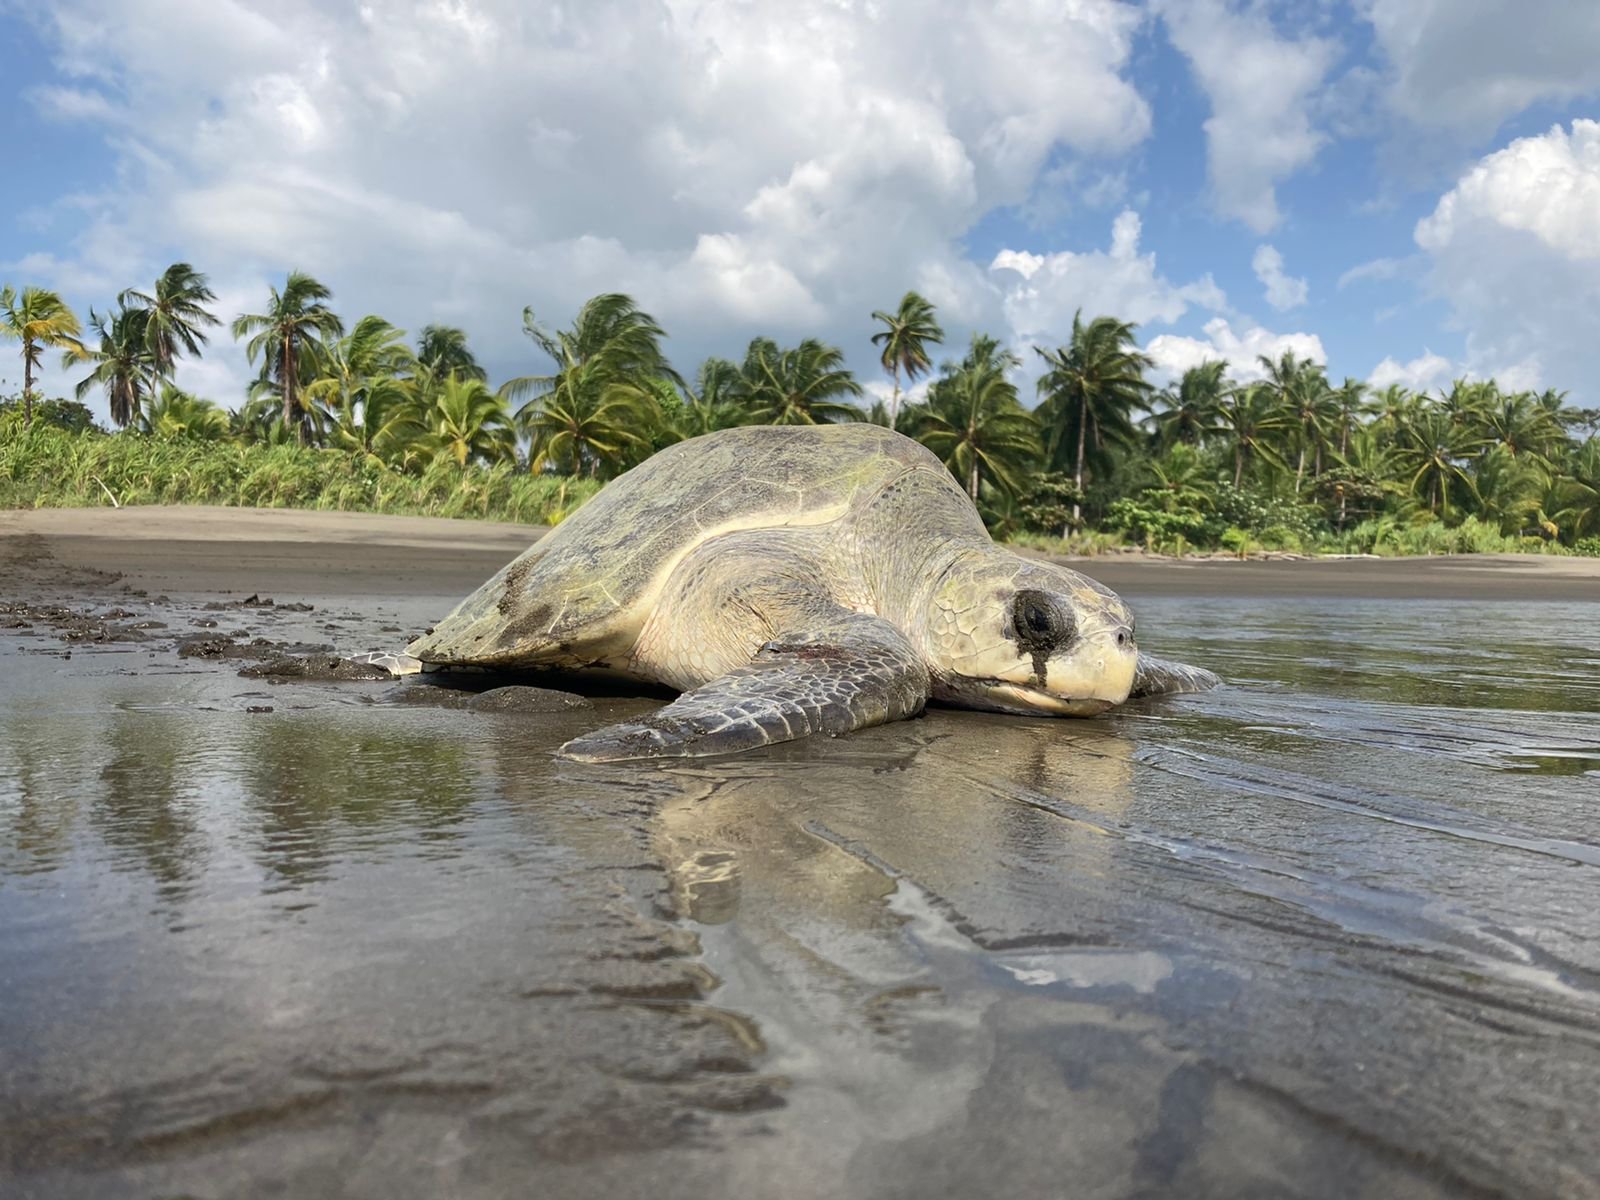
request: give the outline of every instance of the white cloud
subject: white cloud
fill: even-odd
[[[1415,260],[1386,257],[1381,257],[1357,265],[1342,273],[1337,283],[1337,287],[1340,291],[1352,284],[1369,281],[1385,281],[1393,279],[1404,274],[1413,268]]]
[[[1506,229],[1531,232],[1550,249],[1571,260],[1600,258],[1600,121],[1576,120],[1570,134],[1558,124],[1545,135],[1520,139],[1481,160],[1441,199],[1434,212],[1416,226],[1416,240],[1423,249],[1434,253],[1450,244],[1476,221],[1487,221]]]
[[[1385,357],[1372,371],[1367,381],[1372,388],[1381,389],[1394,385],[1400,385],[1413,392],[1423,392],[1445,386],[1462,374],[1449,359],[1425,350],[1423,354],[1407,362],[1399,362],[1392,357]]]
[[[1287,276],[1284,271],[1282,254],[1269,244],[1261,244],[1257,249],[1252,259],[1252,268],[1258,280],[1262,283],[1266,300],[1275,310],[1284,311],[1306,304],[1308,295],[1308,285],[1306,279]]]
[[[1177,379],[1186,371],[1209,361],[1227,361],[1229,375],[1238,382],[1249,382],[1266,378],[1258,359],[1261,355],[1276,361],[1287,351],[1292,351],[1298,358],[1326,364],[1327,355],[1318,335],[1302,332],[1279,334],[1248,322],[1243,322],[1237,332],[1228,319],[1218,316],[1205,323],[1203,339],[1167,334],[1156,336],[1144,347],[1154,362],[1157,379]]]
[[[1267,233],[1281,222],[1274,186],[1311,162],[1327,138],[1312,127],[1307,108],[1336,57],[1336,45],[1316,36],[1293,41],[1279,36],[1260,7],[1233,9],[1223,0],[1155,0],[1172,42],[1187,58],[1213,109],[1206,123],[1209,175],[1216,208],[1225,216],[1237,218],[1257,233]]]
[[[1468,138],[1490,136],[1504,121],[1538,101],[1567,102],[1600,92],[1600,6],[1583,0],[1363,0],[1357,7],[1372,25],[1377,45],[1390,66],[1387,88],[1391,109],[1421,127],[1454,132]]]
[[[1141,222],[1137,213],[1126,209],[1113,222],[1110,248],[1103,250],[1043,254],[1005,249],[996,254],[989,267],[1003,294],[1003,312],[1014,336],[1023,344],[1064,340],[1070,330],[1074,313],[1081,309],[1086,320],[1104,314],[1141,324],[1176,322],[1193,305],[1220,311],[1227,299],[1208,274],[1187,284],[1174,284],[1158,272],[1154,253],[1140,253]]]
[[[1414,235],[1428,262],[1427,287],[1450,305],[1454,321],[1466,332],[1465,368],[1481,375],[1491,375],[1512,386],[1553,386],[1594,395],[1592,381],[1600,372],[1600,344],[1593,335],[1593,313],[1600,310],[1600,129],[1600,122],[1577,120],[1569,130],[1557,126],[1544,135],[1520,139],[1480,160],[1440,199],[1433,212],[1419,222]]]
[[[65,288],[84,309],[184,258],[238,294],[299,267],[324,280],[348,320],[373,310],[412,330],[437,319],[463,325],[496,375],[526,372],[536,356],[519,334],[522,306],[559,325],[596,291],[628,290],[675,335],[669,350],[687,372],[704,353],[738,354],[752,334],[830,337],[870,370],[867,315],[913,286],[928,288],[950,325],[996,321],[1000,294],[964,256],[959,240],[987,210],[1025,203],[1046,163],[1126,153],[1148,134],[1149,108],[1124,76],[1141,12],[1118,0],[1002,0],[998,7],[896,0],[852,7],[825,0],[759,6],[730,0],[599,0],[581,7],[510,0],[369,0],[357,7],[236,0],[57,0],[46,32],[65,78],[37,98],[53,115],[106,129],[119,160],[116,181],[90,203],[83,238],[28,281]]]

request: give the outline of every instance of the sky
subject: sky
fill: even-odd
[[[997,335],[1025,355],[1066,342],[1075,312],[1133,320],[1161,383],[1212,357],[1245,380],[1285,349],[1326,363],[1330,377],[1434,389],[1464,375],[1600,399],[1600,4],[1585,0],[822,0],[47,0],[0,0],[0,281],[56,289],[84,316],[182,260],[209,274],[223,319],[260,310],[291,268],[328,284],[347,326],[371,311],[414,333],[430,322],[462,326],[494,381],[547,367],[520,329],[525,305],[543,325],[564,326],[592,294],[627,291],[668,330],[670,358],[688,376],[708,354],[738,359],[751,336],[819,337],[843,348],[862,382],[886,392],[869,318],[913,288],[935,302],[948,337],[938,359],[957,358],[975,330]],[[181,366],[183,387],[235,407],[254,371],[222,329],[204,360]],[[0,394],[21,386],[15,344],[0,351]],[[63,395],[84,372],[51,365],[43,387]]]

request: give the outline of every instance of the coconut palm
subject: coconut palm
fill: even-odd
[[[1200,452],[1190,445],[1180,442],[1173,445],[1162,458],[1146,464],[1152,482],[1141,493],[1151,499],[1162,511],[1171,513],[1183,510],[1210,509],[1214,503],[1215,480]]]
[[[1043,400],[1036,414],[1045,430],[1048,469],[1061,470],[1070,462],[1075,489],[1082,492],[1087,454],[1091,448],[1099,453],[1113,443],[1129,444],[1134,438],[1132,411],[1145,406],[1152,390],[1143,375],[1154,361],[1137,349],[1134,324],[1103,316],[1084,324],[1076,312],[1069,345],[1052,350],[1035,349],[1048,367],[1036,384]],[[1080,505],[1073,504],[1073,525],[1081,519]]]
[[[157,373],[154,359],[145,334],[149,313],[147,309],[119,307],[115,313],[99,314],[90,310],[90,328],[98,337],[98,347],[86,351],[87,360],[94,364],[92,372],[75,386],[75,396],[81,401],[96,387],[103,389],[107,398],[111,419],[118,427],[126,428],[140,419],[143,398],[152,393]]]
[[[1235,466],[1233,484],[1235,488],[1241,486],[1246,466],[1258,462],[1281,468],[1285,466],[1283,458],[1276,448],[1279,433],[1290,427],[1290,417],[1283,409],[1270,387],[1257,383],[1233,389],[1219,411],[1220,436],[1232,454]]]
[[[138,416],[137,427],[140,432],[162,438],[184,438],[209,441],[221,441],[230,435],[229,414],[213,401],[193,396],[167,383]]]
[[[1337,413],[1336,426],[1338,433],[1336,454],[1345,455],[1348,451],[1351,436],[1359,424],[1361,417],[1371,411],[1371,406],[1366,399],[1368,388],[1364,382],[1346,377],[1342,385],[1333,392],[1333,401]]]
[[[24,370],[23,400],[26,425],[31,425],[33,414],[33,381],[40,364],[43,350],[48,348],[61,349],[66,366],[84,360],[90,354],[80,340],[82,329],[77,317],[57,293],[37,287],[25,286],[19,295],[9,284],[0,289],[0,335],[21,341]]]
[[[1431,512],[1447,519],[1451,489],[1457,485],[1470,490],[1471,480],[1465,464],[1485,446],[1485,439],[1465,428],[1441,407],[1426,411],[1402,427],[1396,446],[1398,462],[1409,476],[1408,485],[1412,494],[1426,497]]]
[[[747,416],[744,381],[737,364],[722,358],[711,357],[702,362],[694,383],[681,406],[677,421],[677,432],[684,438],[697,436],[744,423]]]
[[[517,425],[529,438],[529,469],[534,472],[547,471],[606,479],[651,453],[651,435],[660,418],[648,389],[617,384],[604,385],[583,377],[590,366],[569,374],[566,384],[522,408],[517,415]]]
[[[1351,506],[1364,515],[1377,511],[1384,498],[1402,493],[1404,489],[1395,481],[1399,470],[1395,451],[1386,429],[1377,423],[1355,427],[1342,450],[1336,451],[1334,465],[1319,479],[1319,490],[1336,505],[1335,527],[1343,532]]]
[[[1561,478],[1555,483],[1560,506],[1553,518],[1571,541],[1600,534],[1600,437],[1591,437],[1572,453]]]
[[[881,365],[893,377],[893,393],[887,409],[887,426],[894,429],[899,415],[902,372],[908,385],[932,369],[926,347],[943,342],[943,332],[934,315],[934,305],[914,291],[907,291],[895,312],[873,311],[872,319],[883,323],[887,328],[872,335],[873,345],[881,345]]]
[[[845,366],[843,352],[814,339],[805,339],[796,348],[782,349],[769,338],[755,338],[749,345],[741,371],[747,419],[757,424],[812,424],[863,419],[861,410],[840,398],[861,396],[863,390]]]
[[[1503,534],[1513,535],[1538,526],[1537,516],[1541,512],[1550,481],[1550,474],[1542,458],[1527,452],[1520,454],[1502,444],[1492,444],[1475,461],[1470,483],[1474,510],[1479,519],[1496,525]]]
[[[1015,385],[1005,375],[1016,360],[1008,351],[997,356],[994,341],[978,334],[964,363],[947,367],[943,376],[930,388],[927,402],[907,414],[912,435],[935,453],[964,485],[975,503],[985,480],[992,483],[1015,497],[1028,473],[1037,463],[1041,450],[1038,421],[1020,406]]]
[[[302,445],[311,441],[314,421],[310,407],[301,403],[299,392],[305,355],[343,333],[342,322],[326,303],[333,294],[310,275],[295,270],[289,274],[282,292],[273,286],[269,306],[263,314],[241,314],[230,326],[234,339],[252,335],[246,347],[248,360],[253,364],[259,356],[262,360],[261,381],[274,383],[282,400],[281,424],[287,429],[297,429]]]
[[[120,306],[142,309],[147,315],[144,324],[147,346],[157,374],[168,378],[172,376],[176,359],[181,352],[197,357],[208,339],[204,329],[222,323],[204,305],[216,299],[205,274],[196,271],[189,263],[173,263],[157,280],[152,294],[129,289],[118,296]]]
[[[367,426],[381,424],[379,409],[391,411],[413,399],[415,392],[407,387],[407,376],[414,376],[418,364],[403,339],[404,333],[379,316],[369,315],[360,319],[349,334],[326,346],[312,359],[316,375],[303,389],[304,402],[316,409],[330,425],[335,443],[346,449],[372,451],[374,431]]]
[[[439,388],[431,408],[423,415],[429,431],[418,440],[418,447],[436,458],[447,458],[461,467],[471,462],[493,463],[512,459],[515,455],[515,440],[509,408],[504,398],[480,380],[459,378],[451,375]]]
[[[1534,457],[1544,462],[1556,448],[1565,443],[1565,433],[1554,411],[1543,405],[1530,393],[1519,393],[1508,396],[1496,392],[1492,400],[1475,414],[1475,428],[1490,442],[1502,448],[1513,457]]]
[[[1153,415],[1158,445],[1164,449],[1180,444],[1196,446],[1216,433],[1219,411],[1228,389],[1225,360],[1214,360],[1186,370],[1176,388],[1169,387],[1158,393],[1156,399],[1161,408]]]
[[[441,379],[453,374],[462,379],[487,380],[487,375],[468,346],[466,333],[458,328],[431,324],[424,327],[419,335],[415,358]]]
[[[666,336],[660,325],[628,296],[618,293],[605,293],[589,299],[580,310],[571,331],[549,331],[537,322],[531,308],[524,309],[524,333],[555,362],[555,371],[547,375],[518,377],[506,382],[500,390],[510,401],[528,401],[518,413],[530,413],[542,397],[556,393],[573,394],[578,387],[604,391],[621,386],[644,396],[651,393],[647,381],[661,376],[682,387],[684,382],[666,359],[660,344]]]
[[[1277,360],[1258,355],[1258,361],[1266,376],[1263,385],[1287,416],[1286,426],[1294,429],[1297,454],[1295,477],[1296,495],[1301,491],[1308,451],[1313,456],[1313,476],[1321,473],[1323,452],[1330,440],[1329,435],[1339,419],[1339,407],[1333,397],[1321,365],[1309,360],[1299,359],[1292,350],[1285,350]]]

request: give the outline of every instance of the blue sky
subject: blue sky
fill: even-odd
[[[542,365],[519,331],[523,305],[559,325],[596,291],[628,290],[664,323],[680,370],[713,353],[737,357],[751,335],[820,336],[843,346],[863,380],[878,381],[867,314],[913,286],[938,303],[953,354],[979,328],[1027,349],[1064,340],[1076,309],[1134,319],[1163,376],[1217,356],[1246,378],[1257,355],[1290,349],[1325,360],[1331,375],[1434,388],[1460,375],[1493,375],[1515,386],[1559,387],[1593,403],[1600,348],[1589,323],[1600,289],[1600,4],[1494,0],[999,0],[995,3],[678,0],[557,6],[505,1],[0,0],[0,151],[11,201],[0,220],[0,282],[57,288],[84,314],[182,258],[211,275],[225,319],[258,307],[290,267],[310,271],[330,286],[348,323],[373,310],[414,331],[430,321],[462,325],[497,379]],[[179,379],[216,400],[237,405],[252,370],[225,335]],[[5,356],[0,379],[14,386],[21,370]]]

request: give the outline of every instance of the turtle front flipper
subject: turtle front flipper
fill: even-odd
[[[1152,657],[1141,652],[1138,658],[1136,673],[1129,699],[1154,696],[1201,692],[1211,689],[1221,683],[1220,677],[1206,669]]]
[[[669,705],[639,720],[605,728],[567,743],[558,753],[576,761],[595,763],[661,757],[695,757],[724,754],[825,733],[832,736],[914,715],[923,708],[930,690],[926,666],[905,636],[886,620],[838,609],[830,620],[809,625],[805,632],[776,637],[761,646],[750,663],[685,693]]]

